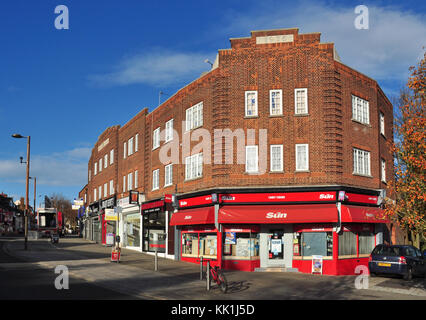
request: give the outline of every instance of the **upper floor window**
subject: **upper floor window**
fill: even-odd
[[[371,175],[370,170],[370,152],[354,148],[353,151],[353,165],[354,167],[353,172],[354,174],[367,175]]]
[[[127,178],[128,184],[128,189],[127,187],[128,191],[129,191],[133,189],[133,173],[129,173]]]
[[[384,137],[385,135],[385,118],[383,113],[380,113],[380,132]]]
[[[173,119],[172,119],[166,122],[165,142],[168,142],[172,140],[173,138]]]
[[[134,184],[134,188],[137,189],[138,187],[138,171],[137,169],[134,173],[134,177],[135,181]]]
[[[105,199],[108,195],[107,183],[105,183],[104,186],[104,197]]]
[[[308,114],[308,103],[307,88],[297,88],[299,89],[295,89],[295,114]]]
[[[282,115],[282,90],[270,90],[270,115]]]
[[[135,144],[134,149],[136,153],[138,150],[138,139],[139,135],[138,132],[135,136]]]
[[[386,162],[383,158],[381,161],[381,178],[382,182],[385,182],[386,184]]]
[[[353,95],[352,96],[352,120],[354,120],[364,124],[369,124],[369,103],[368,101]]]
[[[126,159],[127,155],[126,157],[127,153],[127,142],[124,142],[123,147],[123,159]]]
[[[123,178],[123,193],[126,192],[126,175],[124,175]]]
[[[99,200],[101,200],[102,196],[102,186],[99,186],[98,188],[98,192]]]
[[[94,164],[94,175],[98,174],[97,173],[97,167],[98,163],[96,161]]]
[[[97,190],[95,187],[93,191],[94,191],[94,201],[97,201]]]
[[[104,157],[104,168],[107,168],[108,164],[108,154],[105,154]]]
[[[296,144],[296,150],[295,148],[296,156],[296,171],[308,171],[309,169],[309,145],[307,144]]]
[[[201,102],[191,107],[186,110],[186,131],[199,127],[203,125],[203,102]]]
[[[159,147],[160,145],[160,128],[158,128],[154,130],[153,135],[153,149],[155,149]]]
[[[153,175],[152,190],[156,190],[159,189],[159,169],[157,169],[153,171]]]
[[[252,145],[254,146],[246,146],[246,169],[245,169],[247,173],[254,173],[258,172],[258,146],[256,145]]]
[[[132,155],[133,153],[133,145],[134,139],[132,136],[128,141],[128,156]]]
[[[172,185],[173,177],[173,169],[172,164],[170,164],[165,166],[165,187],[168,186]]]
[[[200,153],[185,158],[185,179],[188,180],[197,178],[202,176],[203,172],[203,155],[204,154]]]
[[[113,195],[114,193],[114,187],[113,180],[110,180],[109,187],[110,191],[110,195]]]
[[[110,152],[110,165],[113,164],[114,160],[114,150],[113,148]]]
[[[102,158],[100,158],[99,161],[99,172],[103,171],[102,170]]]
[[[246,91],[245,94],[245,116],[249,117],[258,115],[258,106],[257,91]]]
[[[283,145],[271,145],[270,148],[270,170],[273,172],[278,172],[283,171]]]

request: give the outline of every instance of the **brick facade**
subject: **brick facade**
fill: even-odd
[[[231,39],[231,49],[219,50],[214,68],[180,90],[150,113],[145,108],[125,125],[111,127],[102,133],[94,147],[88,166],[92,176],[87,185],[87,204],[93,203],[94,190],[113,179],[115,192],[119,198],[126,196],[123,192],[123,176],[138,170],[138,191],[145,194],[146,200],[156,199],[171,193],[181,194],[216,188],[249,188],[341,185],[370,189],[383,189],[387,187],[381,180],[381,159],[386,160],[386,181],[392,180],[392,157],[385,143],[393,140],[393,108],[376,81],[341,63],[332,43],[320,43],[320,33],[298,34],[298,28],[266,31],[252,31],[251,37]],[[255,144],[259,145],[259,157],[266,156],[266,170],[264,174],[254,175],[245,173],[245,164],[237,164],[237,145],[234,139],[233,164],[213,164],[213,151],[220,146],[213,143],[214,129],[228,129],[234,131],[240,128],[246,133],[248,129],[256,129]],[[186,120],[186,109],[199,103],[203,103],[203,128],[210,133],[212,155],[209,163],[204,163],[202,177],[185,182],[185,166],[182,161],[188,154],[184,154],[182,122]],[[165,188],[165,163],[160,162],[160,152],[167,153],[167,146],[178,145],[180,162],[173,165],[173,184]],[[353,175],[353,147],[370,152],[371,176]],[[366,125],[352,120],[352,94],[368,101],[370,123]],[[295,172],[295,144],[309,144],[309,170],[305,172]],[[283,145],[283,172],[270,172],[270,144]],[[258,97],[258,116],[245,118],[245,91],[256,90]],[[295,88],[307,88],[308,115],[295,115]],[[271,117],[269,92],[273,89],[282,89],[282,115]],[[94,163],[114,148],[114,164],[93,175]],[[124,142],[138,134],[138,151],[125,159],[123,158]],[[173,128],[180,135],[168,143],[164,142],[165,123],[173,118]],[[153,151],[153,131],[160,126],[162,133],[161,146]],[[155,168],[160,170],[159,190],[152,190],[152,175]],[[267,145],[262,149],[259,143],[259,129],[267,129]],[[380,135],[380,111],[385,117],[385,135]],[[202,140],[190,142],[191,150]],[[99,146],[108,139],[109,143],[99,150]]]

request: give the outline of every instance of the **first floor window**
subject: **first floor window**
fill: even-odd
[[[173,119],[172,119],[168,121],[166,123],[165,142],[171,141],[173,138]]]
[[[188,180],[197,178],[202,176],[203,172],[203,155],[204,154],[200,153],[185,158],[185,179]]]
[[[249,173],[254,173],[258,172],[258,147],[257,145],[255,146],[246,146],[246,172]]]
[[[386,182],[386,161],[382,159],[381,162],[381,176],[382,182]]]
[[[384,114],[382,113],[380,113],[380,132],[384,137],[385,135],[385,121]]]
[[[113,180],[110,180],[110,195],[113,195],[114,193],[114,189]]]
[[[132,190],[133,188],[133,173],[129,173],[127,178],[128,182],[128,191]]]
[[[136,190],[138,187],[138,171],[137,169],[134,173],[135,184],[134,186]]]
[[[270,162],[271,160],[270,166],[270,170],[274,172],[275,171],[283,171],[283,145],[271,145],[270,148]]]
[[[296,144],[296,171],[305,171],[309,170],[309,145],[307,144]]]
[[[170,165],[165,166],[165,186],[169,186],[172,185],[173,181],[173,169],[172,164],[168,164]]]
[[[103,158],[99,159],[99,172],[103,171],[102,170],[102,159]]]
[[[126,192],[126,177],[124,174],[123,179],[123,192]]]
[[[102,191],[101,193],[102,189],[102,186],[99,186],[98,189],[99,201],[102,197]]]
[[[186,131],[199,127],[203,125],[203,102],[199,102],[199,103],[191,107],[186,110]]]
[[[160,189],[159,188],[159,169],[157,169],[153,171],[153,175],[152,190]]]
[[[364,124],[369,124],[369,103],[368,101],[353,95],[352,96],[352,120],[354,120]]]
[[[92,191],[94,191],[94,201],[97,201],[97,189],[96,188]]]
[[[134,151],[137,152],[138,150],[138,138],[139,134],[136,134],[135,136],[135,140]]]
[[[107,168],[108,164],[108,154],[105,154],[104,159],[104,168]]]
[[[114,150],[113,148],[110,152],[110,165],[113,164],[114,160]]]
[[[97,163],[98,162],[94,163],[94,175],[98,174],[97,173]]]
[[[104,186],[104,197],[105,199],[108,195],[107,183],[105,183]]]
[[[159,147],[160,145],[160,128],[158,128],[154,130],[153,135],[153,149],[155,149]]]
[[[133,145],[134,139],[132,136],[128,141],[128,156],[132,155],[133,153]]]
[[[127,142],[124,142],[123,149],[123,158],[126,159],[127,147]]]
[[[354,148],[353,151],[353,167],[354,165],[353,173],[355,174],[366,175],[370,176],[370,152]]]

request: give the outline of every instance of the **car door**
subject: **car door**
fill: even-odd
[[[417,275],[421,273],[422,273],[422,266],[420,262],[420,259],[418,258],[414,247],[412,247],[410,246],[405,248],[405,257],[411,261],[410,265],[411,265],[413,273]]]
[[[415,247],[415,251],[418,261],[418,274],[422,275],[426,275],[426,266],[425,259],[422,254],[420,250],[416,248]]]

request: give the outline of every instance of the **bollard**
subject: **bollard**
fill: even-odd
[[[155,271],[158,271],[158,251],[156,248],[155,253]]]
[[[207,272],[206,276],[207,286],[207,291],[211,290],[210,289],[210,265],[208,261],[207,264],[207,269],[206,273]]]
[[[203,258],[201,255],[200,262],[200,280],[203,280]]]

